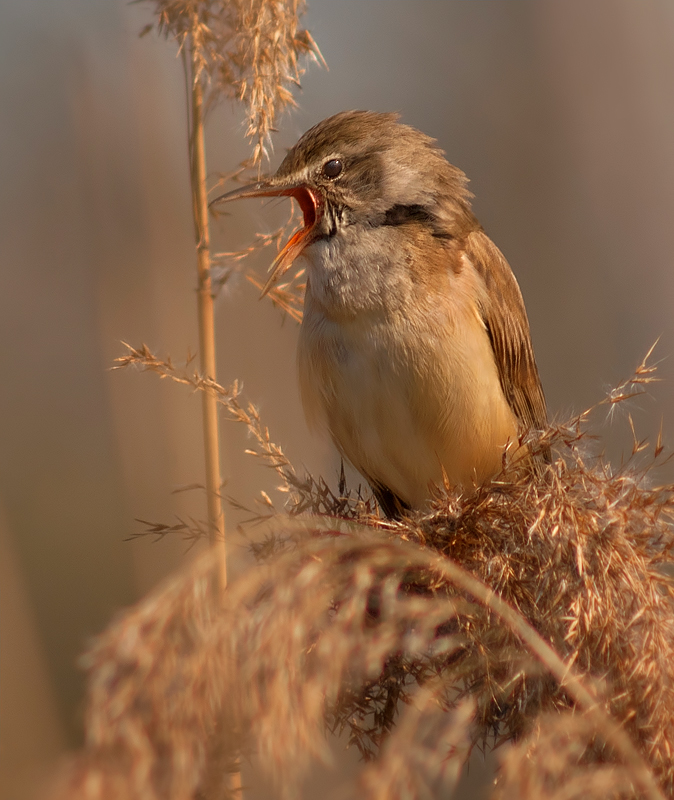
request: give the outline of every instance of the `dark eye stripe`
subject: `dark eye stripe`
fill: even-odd
[[[414,222],[418,222],[427,225],[431,230],[432,235],[437,238],[445,239],[449,239],[453,238],[451,234],[443,230],[438,227],[438,221],[431,211],[423,206],[418,204],[408,205],[396,204],[387,210],[381,223],[379,223],[385,226],[399,226]]]
[[[343,165],[340,159],[331,159],[324,164],[322,170],[323,175],[329,178],[335,178],[340,175],[343,169]]]

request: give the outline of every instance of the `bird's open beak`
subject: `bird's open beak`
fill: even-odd
[[[261,297],[265,296],[272,287],[289,268],[302,251],[314,240],[313,234],[320,217],[322,205],[320,196],[305,185],[300,183],[287,184],[277,183],[273,179],[245,186],[220,196],[209,203],[209,207],[223,202],[254,197],[268,197],[289,196],[297,201],[303,213],[304,225],[293,234],[278,254],[270,267],[270,276],[262,291]]]

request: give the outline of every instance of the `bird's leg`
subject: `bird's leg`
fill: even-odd
[[[372,490],[382,510],[387,518],[394,520],[399,520],[408,515],[411,507],[400,498],[392,491],[385,486],[369,481]]]

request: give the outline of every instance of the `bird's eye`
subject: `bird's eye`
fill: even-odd
[[[323,176],[333,179],[339,176],[343,169],[343,164],[341,160],[337,159],[328,160],[323,166],[322,169]]]

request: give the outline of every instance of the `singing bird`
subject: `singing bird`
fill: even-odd
[[[473,213],[465,173],[448,162],[432,137],[399,122],[396,114],[346,110],[322,121],[302,136],[270,178],[216,198],[213,203],[249,197],[290,196],[299,203],[305,222],[276,257],[265,293],[298,258],[307,266],[306,296],[297,352],[301,394],[308,423],[326,427],[339,451],[367,479],[385,514],[392,516],[425,506],[435,485],[448,481],[451,486],[469,491],[498,474],[507,458],[526,457],[523,434],[546,425],[546,405],[533,352],[528,321],[519,286],[504,256],[484,232]]]

